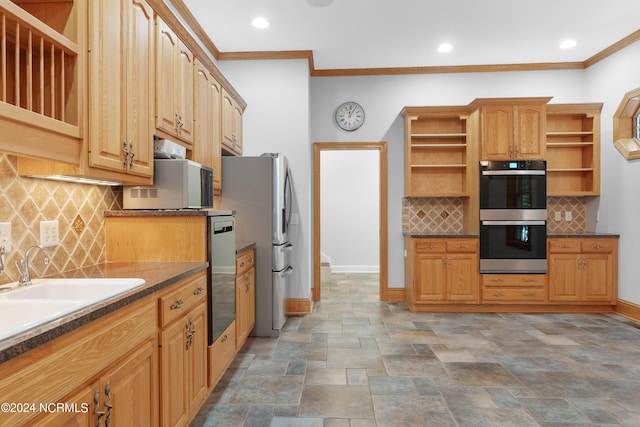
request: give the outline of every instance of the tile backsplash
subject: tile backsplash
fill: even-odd
[[[104,210],[121,209],[122,201],[121,187],[110,187],[68,183],[21,177],[17,173],[17,157],[0,153],[0,222],[12,222],[12,251],[6,254],[4,273],[0,275],[0,284],[16,281],[18,277],[14,262],[22,258],[25,251],[31,246],[40,244],[40,221],[49,220],[59,220],[60,245],[48,248],[50,263],[45,267],[40,253],[32,252],[30,266],[33,277],[45,276],[98,264],[105,261]]]
[[[402,231],[419,234],[456,233],[463,233],[463,198],[404,198],[402,209]],[[548,197],[547,202],[547,227],[548,233],[577,233],[586,231],[586,209],[584,199],[579,197]],[[566,211],[571,211],[571,221],[566,221],[565,216]],[[560,221],[555,221],[556,213],[560,213]]]

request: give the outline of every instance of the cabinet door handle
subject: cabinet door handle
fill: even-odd
[[[99,427],[101,423],[102,418],[106,415],[106,411],[99,411],[100,403],[100,391],[99,389],[95,391],[94,398],[95,409],[94,410],[94,415],[97,415],[96,426],[97,427]]]
[[[193,291],[193,295],[199,295],[203,293],[204,289],[203,287],[199,287],[197,288]]]
[[[133,141],[130,141],[129,144],[129,167],[130,169],[133,168],[134,164],[134,157],[135,157]]]
[[[182,308],[184,301],[181,299],[175,302],[177,303],[171,304],[170,309],[172,310],[176,310]]]
[[[228,338],[228,335],[226,334],[222,337],[221,342],[225,342]]]
[[[110,396],[110,384],[108,381],[105,386],[105,396],[106,398],[104,402],[104,406],[107,408],[107,412],[105,420],[105,427],[109,427],[110,425],[110,420],[111,410],[113,407],[110,402],[111,397]]]
[[[124,140],[123,141],[123,153],[124,157],[123,162],[123,168],[125,168],[126,169],[128,161],[129,153],[128,147],[126,139]]]
[[[514,158],[517,158],[519,153],[518,145],[516,144],[514,144]]]
[[[244,268],[245,267],[245,263],[243,260],[240,264],[240,268]]]

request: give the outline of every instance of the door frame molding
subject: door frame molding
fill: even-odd
[[[321,217],[320,216],[321,194],[320,189],[321,151],[352,150],[378,150],[380,155],[379,162],[379,174],[380,178],[379,189],[379,259],[380,267],[379,300],[388,302],[388,180],[388,154],[387,141],[381,142],[314,142],[314,187],[313,191],[314,201],[313,239],[314,243],[313,250],[313,268],[314,276],[312,294],[313,301],[321,301],[320,266],[321,241],[320,234]]]

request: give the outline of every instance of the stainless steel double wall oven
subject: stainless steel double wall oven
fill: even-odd
[[[546,203],[546,162],[541,160],[516,160],[512,161],[482,161],[480,167],[480,273],[547,273],[546,229],[547,214]]]

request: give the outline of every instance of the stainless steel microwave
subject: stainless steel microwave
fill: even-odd
[[[154,159],[154,186],[124,186],[123,191],[123,209],[196,209],[213,207],[213,169],[187,159]]]

